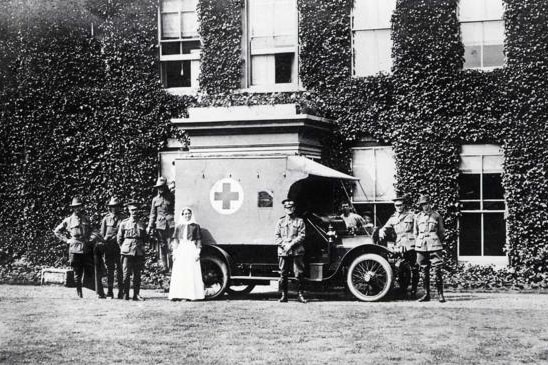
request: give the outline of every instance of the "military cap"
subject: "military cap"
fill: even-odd
[[[407,196],[405,195],[401,195],[399,194],[394,198],[392,200],[394,203],[399,202],[405,203],[405,202],[407,198]]]
[[[156,188],[164,186],[166,186],[167,182],[166,178],[161,176],[157,179],[156,185],[155,183],[154,187]]]
[[[418,205],[429,204],[430,204],[430,197],[428,195],[424,194],[421,194],[419,198]]]
[[[75,207],[82,206],[83,204],[80,198],[78,197],[73,197],[72,201],[70,205],[70,207]]]
[[[108,202],[107,206],[120,206],[122,205],[120,201],[115,197],[111,197],[110,201]]]

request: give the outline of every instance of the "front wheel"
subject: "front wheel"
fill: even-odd
[[[222,295],[227,288],[228,278],[228,271],[226,263],[216,256],[206,256],[201,259],[202,279],[204,283],[205,295],[205,299],[213,299]]]
[[[393,272],[391,267],[387,260],[381,256],[376,254],[364,254],[354,259],[348,270],[347,277],[347,285],[352,294],[359,300],[370,302],[381,300],[389,291],[392,285],[393,277]]]

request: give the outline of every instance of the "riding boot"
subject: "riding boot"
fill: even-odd
[[[124,292],[123,287],[124,286],[120,285],[118,291],[118,293],[117,298],[119,299],[123,299],[124,297]]]
[[[425,302],[430,301],[430,275],[429,268],[421,270],[421,275],[423,279],[423,285],[425,292],[425,293],[422,297],[418,299],[418,302]]]
[[[298,283],[298,294],[297,298],[299,302],[303,303],[307,303],[307,301],[304,297],[303,292],[303,284],[302,279],[299,278]]]
[[[283,303],[288,302],[288,284],[287,279],[281,279],[280,284],[280,290],[282,291],[282,295],[279,301]]]
[[[407,290],[409,283],[409,275],[408,277],[409,272],[407,272],[401,271],[399,277],[399,282],[400,294],[403,299],[405,299],[407,296]]]
[[[124,281],[124,298],[125,300],[129,300],[130,298],[129,299],[130,284],[129,280],[125,280],[127,281]]]
[[[441,270],[437,269],[436,272],[436,285],[438,297],[439,302],[442,303],[446,302],[443,291],[443,280]]]
[[[413,268],[411,272],[412,272],[411,283],[411,299],[416,299],[417,290],[419,279],[419,273],[418,268]]]
[[[83,298],[82,288],[81,286],[77,286],[77,294],[79,298]]]
[[[108,288],[107,295],[106,294],[107,298],[113,299],[114,297],[113,291],[113,287],[109,286]]]
[[[134,294],[132,299],[135,301],[144,301],[144,298],[143,298],[139,295],[140,291],[140,287],[138,286],[136,287],[134,287]]]

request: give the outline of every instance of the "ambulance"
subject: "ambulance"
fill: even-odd
[[[212,299],[227,294],[248,294],[256,285],[268,285],[279,278],[277,247],[274,243],[274,230],[278,219],[284,215],[282,201],[287,198],[295,201],[298,215],[304,219],[307,231],[305,245],[306,281],[311,285],[322,284],[316,287],[326,288],[346,286],[354,297],[362,301],[377,301],[383,299],[393,286],[395,253],[386,247],[374,243],[372,232],[347,232],[343,219],[334,214],[334,192],[337,185],[346,191],[348,186],[359,183],[359,179],[327,167],[304,156],[265,155],[241,156],[203,156],[189,154],[175,159],[176,183],[175,199],[178,216],[184,207],[190,207],[202,230],[203,244],[201,263],[207,298]]]

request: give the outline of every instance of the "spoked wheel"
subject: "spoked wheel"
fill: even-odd
[[[392,285],[393,277],[393,272],[389,263],[382,256],[375,254],[365,254],[356,258],[349,267],[347,275],[347,285],[352,294],[359,300],[371,302],[381,300],[389,291]]]
[[[248,294],[255,288],[255,284],[247,284],[242,285],[230,285],[226,290],[228,294],[236,296],[239,295],[244,295]]]
[[[213,256],[204,256],[201,260],[202,277],[204,284],[206,300],[216,298],[223,294],[223,293],[227,287],[228,279],[228,271],[225,262],[217,257]]]

